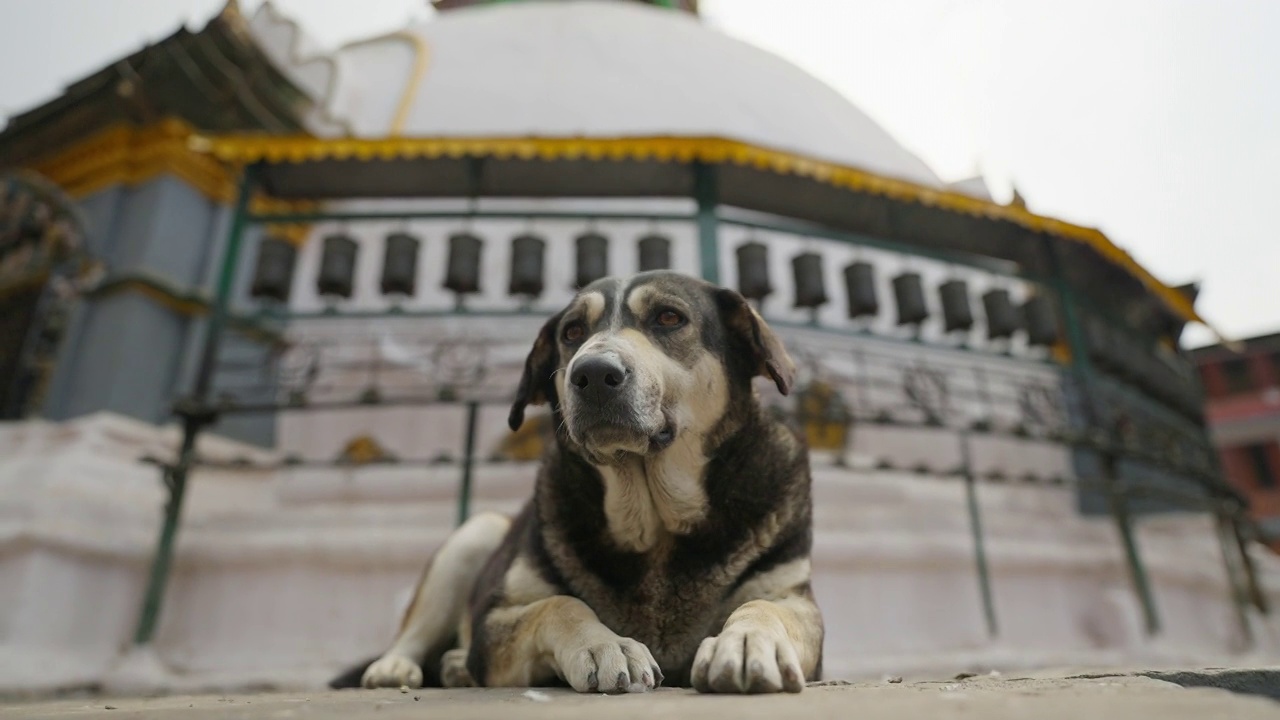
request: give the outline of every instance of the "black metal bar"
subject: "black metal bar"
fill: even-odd
[[[504,310],[467,309],[461,313],[453,306],[446,308],[423,310],[409,310],[390,308],[383,310],[343,310],[339,312],[324,310],[309,312],[282,312],[274,310],[265,310],[260,316],[269,320],[284,321],[304,320],[308,321],[398,318],[415,319],[457,317],[461,314],[467,317],[484,318],[516,318],[523,317],[544,318],[554,313],[554,309],[542,310],[530,307],[520,307]]]
[[[467,413],[465,446],[463,458],[462,476],[459,491],[457,525],[461,525],[469,518],[474,460],[474,451],[479,402],[472,400],[467,403]]]
[[[1238,550],[1243,561],[1249,595],[1255,607],[1263,614],[1270,614],[1270,604],[1262,585],[1253,559],[1248,550],[1248,545],[1242,529],[1242,519],[1237,508],[1236,513],[1231,516],[1231,527]]]
[[[215,406],[219,416],[240,415],[270,414],[294,410],[329,410],[354,408],[418,406],[440,404],[457,404],[456,401],[439,399],[439,392],[434,390],[430,393],[425,393],[415,396],[391,397],[381,396],[372,402],[366,398],[359,396],[364,390],[355,390],[351,400],[309,402],[253,403],[240,404],[225,402]],[[492,403],[510,402],[506,396],[493,396]]]
[[[1241,576],[1240,558],[1235,554],[1236,550],[1228,520],[1224,515],[1219,514],[1215,516],[1215,528],[1218,538],[1232,602],[1243,639],[1249,648],[1253,648],[1256,642],[1248,617],[1245,582]]]
[[[855,327],[836,327],[824,325],[813,325],[810,321],[799,322],[781,319],[764,313],[764,318],[771,327],[816,332],[828,335],[866,339],[892,346],[904,346],[919,347],[923,344],[932,351],[955,356],[998,358],[1006,360],[1010,357],[1006,353],[982,348],[965,347],[927,342],[912,338],[874,333]],[[1058,368],[1061,364],[1050,358],[1021,357],[1017,360],[1030,366],[1046,366]]]
[[[694,221],[699,216],[688,213],[673,213],[558,211],[531,210],[527,211],[417,210],[383,211],[301,212],[285,213],[273,212],[251,213],[247,220],[253,224],[304,224],[329,221],[340,222],[379,222],[401,220],[463,220],[480,218],[487,219],[532,220],[631,221]]]
[[[1113,452],[1105,451],[1101,454],[1103,462],[1104,480],[1108,504],[1120,535],[1133,586],[1142,608],[1147,634],[1153,636],[1160,632],[1160,622],[1148,576],[1138,548],[1123,480],[1118,476],[1117,457]]]

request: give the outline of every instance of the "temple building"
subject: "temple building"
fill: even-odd
[[[825,668],[832,677],[1055,665],[1280,659],[1280,628],[1270,610],[1280,588],[1280,565],[1256,543],[1260,530],[1209,439],[1200,378],[1179,341],[1187,323],[1201,323],[1192,289],[1168,286],[1098,230],[993,201],[981,177],[947,183],[842,95],[787,61],[704,26],[694,0],[440,0],[430,20],[325,52],[269,1],[249,16],[233,0],[199,29],[181,29],[71,85],[58,98],[13,117],[0,135],[0,342],[0,435],[0,690],[97,686],[184,689],[268,684],[312,687],[388,642],[424,561],[461,518],[480,510],[514,511],[528,494],[548,429],[544,414],[513,434],[504,420],[536,329],[583,285],[601,276],[667,267],[741,290],[778,332],[800,368],[796,392],[785,398],[761,382],[760,397],[810,441],[816,503],[814,587],[827,619]]]

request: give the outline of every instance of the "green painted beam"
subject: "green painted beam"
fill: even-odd
[[[1062,311],[1068,343],[1071,350],[1072,373],[1076,379],[1085,415],[1084,421],[1087,429],[1100,429],[1110,433],[1110,428],[1100,428],[1098,419],[1100,414],[1094,405],[1097,382],[1089,356],[1083,329],[1083,320],[1074,291],[1066,279],[1060,250],[1053,238],[1045,236],[1043,250],[1051,273],[1050,285],[1057,294]],[[1120,537],[1134,590],[1142,609],[1148,635],[1159,634],[1160,622],[1149,579],[1136,539],[1124,480],[1119,475],[1117,450],[1105,448],[1097,452],[1103,469],[1103,484],[1107,502]]]
[[[716,168],[700,162],[694,164],[694,192],[697,205],[697,220],[700,254],[701,273],[703,278],[711,283],[720,284],[718,233],[719,220],[717,214],[718,194]]]
[[[977,495],[977,483],[972,469],[971,440],[969,432],[958,432],[966,494],[966,503],[970,524],[977,577],[988,637],[996,638],[999,632],[988,561],[986,552],[980,507]]]

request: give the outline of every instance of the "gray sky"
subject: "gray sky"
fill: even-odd
[[[1280,0],[704,0],[706,21],[723,31],[778,53],[832,84],[949,181],[982,171],[1002,201],[1014,184],[1035,211],[1101,229],[1166,282],[1202,281],[1201,312],[1235,337],[1280,330],[1280,296],[1275,279],[1280,270],[1280,240],[1271,216],[1280,206],[1280,59]],[[196,28],[222,5],[221,0],[4,0],[0,31],[0,116],[28,108],[58,93],[63,86],[187,22]],[[330,46],[399,27],[410,19],[428,17],[425,0],[276,0],[277,7],[301,21],[320,42]],[[1207,334],[1191,330],[1186,339],[1192,345],[1208,341]],[[261,0],[243,0],[245,9],[256,9]]]

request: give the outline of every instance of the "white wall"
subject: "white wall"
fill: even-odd
[[[127,655],[162,501],[156,468],[135,462],[141,455],[176,447],[176,434],[115,417],[93,416],[65,424],[25,423],[0,426],[0,629],[0,690],[30,690],[124,681],[174,689],[266,683],[315,687],[346,664],[379,651],[394,633],[400,610],[427,557],[453,525],[457,468],[290,469],[267,472],[201,469],[193,475],[171,586],[149,665]],[[979,485],[1001,634],[991,642],[983,625],[962,486],[957,479],[836,468],[828,458],[815,458],[816,532],[814,585],[828,622],[827,665],[830,676],[954,669],[974,661],[1005,667],[1042,663],[1136,663],[1182,659],[1210,665],[1240,659],[1241,643],[1210,528],[1197,517],[1144,521],[1139,536],[1167,632],[1157,643],[1144,638],[1114,528],[1107,519],[1083,519],[1074,513],[1069,491],[1017,485]],[[529,464],[480,465],[473,510],[515,510],[531,488],[535,468]],[[200,450],[212,459],[246,456],[263,464],[279,457],[209,437]],[[1274,619],[1257,623],[1263,644],[1249,658],[1280,661]],[[1280,569],[1272,556],[1257,556],[1274,603],[1280,600]]]

